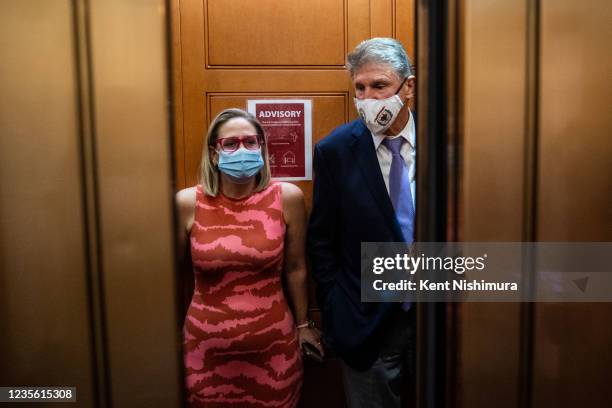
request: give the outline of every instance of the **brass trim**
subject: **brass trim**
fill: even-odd
[[[539,107],[540,67],[540,0],[527,1],[526,29],[527,27],[525,50],[526,54],[525,77],[525,107],[523,195],[523,220],[522,241],[527,242],[537,242],[537,235],[538,177]],[[521,407],[530,408],[532,404],[533,380],[534,324],[536,304],[532,302],[523,302],[520,306],[519,380],[518,385],[518,400]],[[527,294],[532,299],[532,294],[536,289],[534,274],[536,262],[535,254],[529,252],[524,255],[522,262],[522,272]]]

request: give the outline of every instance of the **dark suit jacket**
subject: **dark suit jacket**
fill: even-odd
[[[318,303],[323,315],[323,327],[326,340],[332,347],[348,364],[357,369],[368,369],[376,358],[389,321],[400,308],[398,303],[361,303],[360,298],[360,276],[361,242],[402,242],[403,237],[384,183],[371,134],[361,120],[356,120],[339,127],[315,146],[313,166],[314,170],[313,207],[308,226],[308,256],[313,276],[317,284]]]

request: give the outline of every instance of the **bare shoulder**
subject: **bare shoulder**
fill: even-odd
[[[301,189],[297,186],[291,183],[281,182],[281,191],[283,206],[283,213],[285,221],[288,225],[293,225],[294,223],[301,222],[305,218],[306,214],[304,199],[304,195]]]
[[[191,229],[195,213],[196,200],[197,186],[193,186],[182,190],[176,193],[175,198],[176,208],[179,221],[179,223],[188,233]]]
[[[281,191],[283,202],[286,204],[291,204],[295,205],[297,203],[303,202],[304,198],[304,195],[301,189],[297,186],[291,183],[285,182],[281,182]]]
[[[178,208],[181,213],[192,211],[195,207],[196,202],[196,198],[197,186],[193,186],[179,191],[176,194],[175,198],[176,204]]]

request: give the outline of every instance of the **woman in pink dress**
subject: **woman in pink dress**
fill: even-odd
[[[295,407],[300,397],[303,373],[301,345],[307,341],[323,353],[318,332],[307,317],[306,271],[304,257],[304,241],[306,215],[302,190],[291,183],[271,182],[266,140],[262,127],[251,114],[239,109],[229,109],[220,113],[210,126],[202,154],[200,184],[180,191],[177,196],[180,225],[179,240],[184,249],[189,242],[195,278],[195,289],[184,323],[184,359],[189,407]],[[283,273],[293,313],[290,309],[283,290],[282,281]]]

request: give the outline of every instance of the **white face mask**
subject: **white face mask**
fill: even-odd
[[[396,118],[404,104],[397,94],[385,99],[365,99],[361,100],[354,98],[355,107],[361,118],[370,131],[375,134],[381,134],[389,128]]]
[[[406,77],[394,95],[385,99],[361,99],[354,98],[354,103],[357,111],[367,127],[373,134],[382,134],[390,127],[397,117],[399,112],[404,105],[398,94],[407,79]]]

